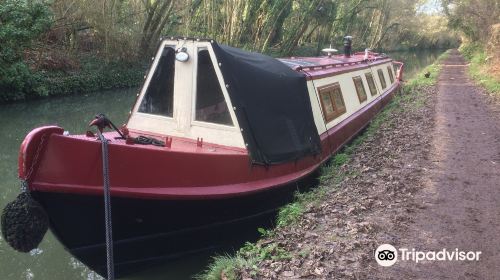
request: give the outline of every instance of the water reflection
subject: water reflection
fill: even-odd
[[[4,208],[7,203],[16,197],[20,189],[20,185],[17,175],[17,159],[19,146],[27,133],[34,128],[42,125],[53,124],[59,125],[73,133],[85,133],[87,125],[96,113],[104,112],[117,124],[123,123],[126,119],[135,97],[136,89],[129,90],[111,91],[98,93],[87,96],[74,96],[34,101],[23,103],[4,105],[0,106],[0,138],[3,142],[0,146],[0,209]],[[48,232],[40,246],[40,250],[35,250],[28,254],[17,253],[12,249],[0,238],[0,279],[100,279],[97,275],[81,264],[75,265],[76,261],[68,254],[52,234]]]
[[[403,79],[406,81],[414,76],[424,68],[428,65],[433,63],[439,55],[445,51],[443,50],[421,50],[417,51],[408,52],[410,51],[400,52],[394,52],[387,54],[395,60],[404,62],[404,74]]]
[[[118,125],[124,122],[135,98],[136,89],[96,93],[86,96],[73,96],[6,105],[0,106],[0,137],[2,141],[0,147],[0,209],[4,208],[5,204],[14,199],[19,192],[20,186],[17,176],[17,160],[19,145],[29,131],[38,126],[49,124],[57,124],[74,134],[85,133],[87,125],[96,113],[105,112],[114,123]],[[57,279],[96,280],[102,278],[87,268],[67,253],[53,235],[49,231],[38,249],[29,254],[17,253],[5,244],[4,240],[0,236],[0,279]],[[154,268],[126,278],[130,280],[147,279],[186,279],[204,269],[212,254],[208,252],[182,260],[171,262],[163,266]],[[405,81],[413,75],[427,65],[433,62],[442,51],[425,52],[401,52],[389,54],[394,58],[405,62]]]

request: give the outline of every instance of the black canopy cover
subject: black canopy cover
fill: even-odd
[[[268,56],[218,44],[214,42],[212,46],[220,66],[232,104],[236,108],[235,112],[246,144],[253,163],[266,165],[282,163],[299,159],[305,156],[318,154],[321,150],[320,139],[314,121],[308,93],[305,74],[296,72],[278,60]]]

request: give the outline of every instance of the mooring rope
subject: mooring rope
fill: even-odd
[[[103,174],[104,200],[105,215],[106,245],[107,267],[107,280],[114,280],[114,269],[113,248],[112,227],[111,204],[110,187],[109,176],[108,153],[108,141],[102,134],[98,129],[98,136],[102,144],[102,152]]]

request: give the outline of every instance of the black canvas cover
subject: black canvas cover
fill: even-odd
[[[307,88],[305,75],[293,70],[278,60],[268,56],[214,43],[213,48],[226,84],[232,104],[236,108],[235,112],[246,143],[253,162],[266,165],[282,163],[295,160],[310,155],[315,155],[321,151],[320,140],[315,125]]]

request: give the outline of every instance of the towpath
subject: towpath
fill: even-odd
[[[426,261],[419,263],[398,261],[393,267],[378,269],[380,278],[405,279],[500,279],[500,273],[500,106],[494,104],[482,90],[477,87],[466,76],[467,64],[457,51],[452,51],[449,56],[443,63],[443,67],[438,80],[438,91],[435,116],[435,125],[429,158],[431,167],[425,176],[423,187],[415,199],[423,205],[415,212],[413,223],[402,233],[397,245],[400,247],[413,248],[420,251],[440,251],[444,249],[451,251],[481,251],[478,261]]]

